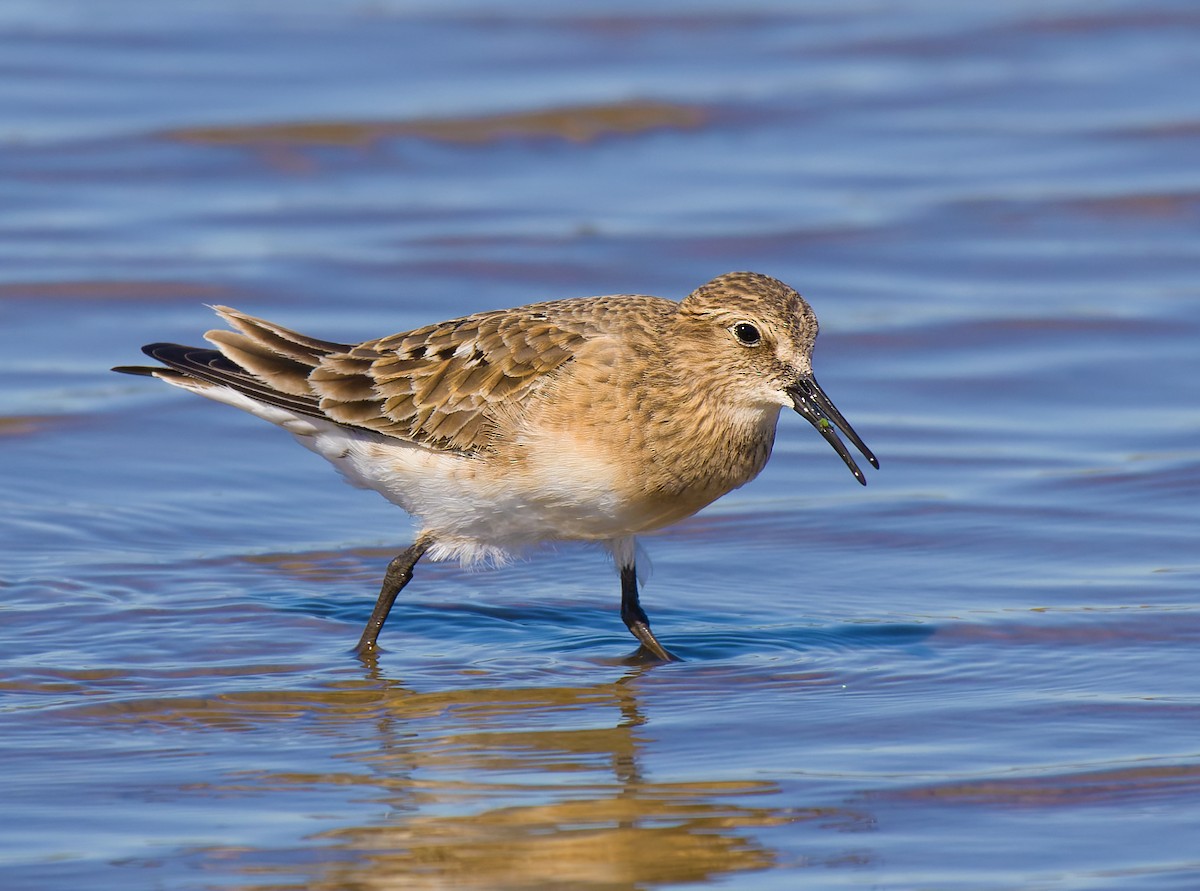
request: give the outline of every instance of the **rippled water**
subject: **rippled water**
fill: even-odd
[[[1193,889],[1200,886],[1200,613],[1197,608],[1200,469],[1200,14],[1192,3],[1137,2],[629,4],[205,3],[65,0],[0,6],[0,756],[0,886],[22,889],[581,888]],[[804,421],[784,418],[775,457],[760,479],[646,545],[656,569],[642,597],[662,638],[688,661],[649,669],[624,664],[635,645],[618,618],[618,581],[600,552],[572,545],[495,572],[423,564],[385,631],[379,662],[365,666],[350,654],[387,562],[413,531],[399,510],[352,488],[275,428],[152,382],[110,374],[148,340],[194,341],[213,321],[204,303],[228,303],[330,339],[365,338],[480,309],[564,296],[635,291],[678,297],[715,274],[745,267],[776,275],[803,290],[824,322],[817,358],[820,380],[883,462],[862,490]]]

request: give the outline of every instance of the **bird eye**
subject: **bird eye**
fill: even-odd
[[[730,329],[736,339],[742,344],[746,346],[755,346],[761,342],[761,334],[756,326],[747,322],[739,322]]]

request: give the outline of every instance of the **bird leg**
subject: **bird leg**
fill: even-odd
[[[621,616],[628,629],[641,643],[643,648],[656,659],[664,662],[681,661],[662,646],[650,629],[648,617],[640,605],[636,569],[634,563],[620,566],[620,573],[622,589]]]
[[[399,593],[412,578],[414,566],[433,544],[432,536],[422,535],[406,550],[397,556],[389,563],[376,604],[354,652],[361,656],[372,654],[377,651],[377,638]]]

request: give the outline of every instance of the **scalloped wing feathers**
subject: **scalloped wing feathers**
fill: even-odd
[[[621,305],[623,315],[635,306],[654,316],[678,307],[671,301],[642,297],[609,297],[583,301],[557,301],[523,308],[482,313],[354,345],[318,340],[226,307],[213,307],[236,331],[212,330],[204,336],[244,372],[227,374],[219,381],[259,400],[294,409],[302,403],[305,413],[438,449],[470,453],[489,450],[500,406],[525,400],[572,360],[580,347],[591,338],[608,333],[606,309]]]

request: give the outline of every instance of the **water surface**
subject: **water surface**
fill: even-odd
[[[582,888],[1192,889],[1200,886],[1200,702],[1198,582],[1200,223],[1200,13],[1184,2],[900,3],[601,4],[209,3],[186,9],[136,0],[70,1],[0,9],[0,757],[0,883],[5,889]],[[336,341],[371,337],[476,310],[566,296],[635,291],[676,297],[731,269],[758,269],[798,286],[823,320],[816,361],[821,382],[883,462],[863,490],[802,419],[783,418],[774,459],[758,480],[645,544],[655,566],[642,598],[662,639],[688,661],[654,668],[626,664],[634,645],[618,618],[618,579],[599,551],[571,544],[487,573],[422,563],[385,631],[379,661],[364,665],[350,654],[387,562],[413,533],[406,516],[371,493],[357,492],[277,429],[150,381],[110,374],[151,340],[197,341],[221,302]]]

